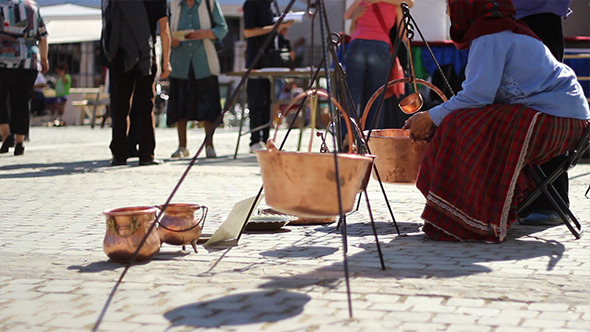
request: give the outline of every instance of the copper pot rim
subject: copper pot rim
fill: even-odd
[[[103,214],[113,216],[124,216],[140,214],[152,214],[156,212],[156,208],[152,206],[134,206],[130,207],[124,207],[107,209],[103,211]]]
[[[324,158],[329,157],[333,158],[333,153],[304,152],[287,151],[277,150],[276,151],[270,150],[261,150],[259,151],[255,151],[256,154],[262,156],[270,154],[278,154],[288,156],[297,156],[295,155],[303,156],[307,156],[320,158]],[[366,160],[371,161],[373,160],[378,156],[370,154],[365,154],[359,155],[361,154],[347,153],[337,153],[338,158],[341,158],[355,160]]]
[[[202,208],[203,208],[203,206],[195,203],[170,203],[165,207],[165,212],[168,211],[174,212],[191,211],[197,211]],[[164,204],[160,204],[162,205],[156,205],[155,207],[161,210],[162,210]]]
[[[392,128],[388,129],[372,129],[370,139],[376,138],[397,139],[409,139],[410,135],[410,130],[406,129]],[[384,135],[384,133],[388,133],[403,134],[401,135]],[[366,129],[365,134],[368,135],[368,131]]]

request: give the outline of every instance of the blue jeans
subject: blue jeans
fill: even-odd
[[[386,42],[373,40],[355,39],[349,44],[344,57],[344,63],[346,70],[347,76],[346,80],[354,103],[356,107],[359,117],[363,114],[365,106],[370,98],[377,89],[383,85],[390,76],[389,67],[389,63],[391,58],[390,47]],[[367,119],[366,130],[369,127],[376,115],[378,103],[376,101],[371,108],[370,115]],[[374,128],[380,127],[381,118],[375,124]]]

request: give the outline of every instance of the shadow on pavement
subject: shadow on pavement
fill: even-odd
[[[373,233],[370,221],[359,222],[348,219],[347,224],[347,228],[349,237],[358,237],[373,236]],[[376,221],[375,225],[378,235],[397,235],[397,231],[395,225],[392,221]],[[400,230],[401,235],[408,233],[414,233],[418,232],[421,225],[413,222],[403,222],[397,221],[397,224]],[[333,223],[328,226],[320,227],[316,228],[316,231],[330,233],[339,232],[337,229],[337,223]]]
[[[124,263],[115,262],[110,260],[104,260],[106,261],[93,262],[86,265],[71,265],[66,268],[69,270],[78,270],[79,273],[95,273],[105,271],[113,271],[120,268],[123,268],[127,265]],[[139,262],[133,265],[144,265],[150,262],[146,261],[144,262]]]
[[[110,165],[110,160],[92,160],[88,161],[67,162],[61,163],[37,163],[23,164],[4,166],[0,166],[0,172],[5,171],[18,171],[17,173],[0,175],[0,178],[16,178],[39,177],[54,176],[86,173],[99,171],[104,168],[111,168],[130,167],[128,166],[118,166],[114,167]]]
[[[110,160],[92,160],[68,162],[48,163],[35,163],[0,166],[0,177],[5,179],[16,178],[42,177],[79,174],[95,172],[101,172],[107,169],[115,170],[123,168],[134,167],[139,167],[137,158],[129,160],[127,165],[115,166],[110,166]],[[195,168],[200,165],[231,166],[258,166],[255,156],[249,156],[242,158],[234,159],[230,157],[211,159],[198,159]],[[187,167],[191,159],[163,159],[164,165],[168,164],[176,166]],[[10,174],[2,174],[2,172],[9,172],[13,172]],[[156,166],[140,166],[143,167],[158,167]]]
[[[124,262],[119,262],[113,261],[109,259],[104,261],[93,262],[86,265],[74,265],[68,266],[68,270],[77,270],[81,273],[93,273],[105,271],[113,271],[119,268],[123,268],[128,264]],[[150,259],[145,261],[135,262],[134,261],[133,266],[142,265],[148,264],[151,261],[156,261],[154,260],[162,261],[173,260],[179,257],[183,257],[191,254],[192,250],[191,247],[190,251],[183,251],[181,250],[173,252],[159,252]]]
[[[403,279],[453,278],[493,272],[486,264],[490,262],[503,261],[524,261],[541,257],[548,257],[547,271],[552,270],[560,260],[565,250],[564,245],[556,241],[532,237],[518,238],[511,238],[499,244],[490,244],[475,242],[440,242],[431,240],[423,234],[415,234],[406,236],[399,236],[389,243],[380,243],[386,267],[385,271],[381,270],[377,249],[375,243],[367,243],[360,245],[363,251],[348,256],[348,263],[350,274],[356,277]],[[287,277],[277,276],[267,276],[271,280],[259,288],[290,288],[294,289],[316,285],[331,287],[343,276],[343,261],[326,266],[305,274]],[[286,257],[301,257],[313,254],[316,247],[298,247],[297,256]],[[284,249],[283,253],[293,253],[295,250]]]
[[[271,257],[284,258],[298,258],[321,257],[330,255],[338,251],[338,248],[323,246],[311,246],[307,247],[299,246],[293,246],[288,248],[273,250],[260,252],[259,254],[263,256]]]
[[[171,322],[172,326],[185,326],[195,328],[204,328],[245,325],[278,321],[299,315],[303,310],[304,305],[311,300],[310,296],[282,290],[273,290],[271,291],[251,292],[231,295],[206,301],[198,302],[178,307],[165,313],[164,317]]]
[[[195,166],[201,165],[208,166],[258,166],[258,163],[255,154],[245,155],[238,155],[236,159],[233,159],[233,155],[218,155],[217,158],[205,158],[203,152],[197,159]],[[183,164],[188,165],[192,157],[190,158],[176,159],[172,159],[169,161],[179,161]]]

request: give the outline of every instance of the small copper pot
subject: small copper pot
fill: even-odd
[[[149,231],[149,234],[136,257],[136,261],[143,261],[148,260],[159,251],[161,243],[156,228],[150,229],[155,219],[156,208],[152,207],[138,206],[104,210],[103,213],[106,218],[107,229],[103,243],[103,249],[106,255],[114,261],[123,262],[128,262],[138,248],[139,244]]]
[[[174,245],[182,245],[182,249],[185,250],[185,244],[190,244],[197,253],[196,243],[201,235],[208,209],[206,206],[201,206],[194,204],[175,203],[167,205],[163,213],[164,213],[159,223],[158,232],[161,242]],[[196,218],[195,213],[201,209],[201,216]]]
[[[371,152],[378,156],[375,161],[375,165],[383,182],[392,183],[415,183],[421,162],[423,158],[427,143],[423,141],[418,141],[412,142],[409,136],[409,130],[397,129],[372,130],[368,143]],[[375,177],[374,171],[373,176]]]

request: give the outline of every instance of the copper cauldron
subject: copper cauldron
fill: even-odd
[[[350,212],[353,208],[356,195],[366,187],[375,156],[353,154],[352,122],[340,104],[324,90],[311,89],[298,94],[286,108],[285,116],[301,101],[309,97],[313,104],[320,96],[332,102],[342,114],[347,127],[350,143],[348,153],[338,153],[336,158],[333,153],[287,152],[278,150],[272,140],[267,141],[267,150],[255,152],[261,170],[266,202],[270,207],[282,213],[309,218],[327,218]],[[338,196],[338,183],[340,187],[342,211],[340,211]],[[336,159],[338,167],[338,182],[336,176]],[[276,131],[273,139],[276,139]]]
[[[288,152],[272,149],[264,151],[257,151],[256,155],[261,171],[266,201],[269,206],[280,212],[301,217],[331,217],[340,215],[339,208],[334,155],[329,153]],[[353,209],[356,194],[362,190],[366,184],[367,176],[371,169],[374,157],[343,153],[337,154],[343,214],[349,212]]]
[[[161,242],[174,245],[182,245],[182,249],[185,250],[185,244],[190,244],[197,253],[196,243],[201,235],[208,209],[206,206],[201,206],[194,204],[189,204],[177,203],[175,204],[168,204],[163,212],[164,214],[159,223],[158,232]],[[195,214],[200,209],[202,213],[200,217],[196,217]]]
[[[420,165],[427,145],[426,141],[418,141],[412,142],[409,137],[409,130],[395,129],[372,130],[368,143],[370,151],[379,157],[375,160],[375,165],[383,182],[392,183],[415,183]],[[372,176],[376,178],[374,171]]]
[[[370,152],[377,156],[375,166],[383,182],[394,183],[415,183],[420,165],[428,142],[422,141],[412,142],[409,137],[409,130],[395,129],[373,129],[371,135],[367,139]],[[423,85],[431,89],[440,97],[443,102],[447,101],[446,97],[439,88],[429,82],[416,78],[408,77],[389,81],[387,87],[397,84],[411,83]],[[367,103],[362,117],[360,121],[362,128],[366,128],[365,123],[370,109],[379,96],[385,90],[383,85],[373,94]],[[372,177],[376,177],[374,171]]]
[[[151,227],[155,220],[156,208],[152,207],[138,206],[104,210],[103,213],[106,218],[107,228],[103,244],[103,249],[106,255],[114,261],[123,262],[129,261],[137,249],[143,238],[150,232],[136,257],[136,261],[143,261],[148,260],[159,251],[161,243],[155,226],[149,231]]]

